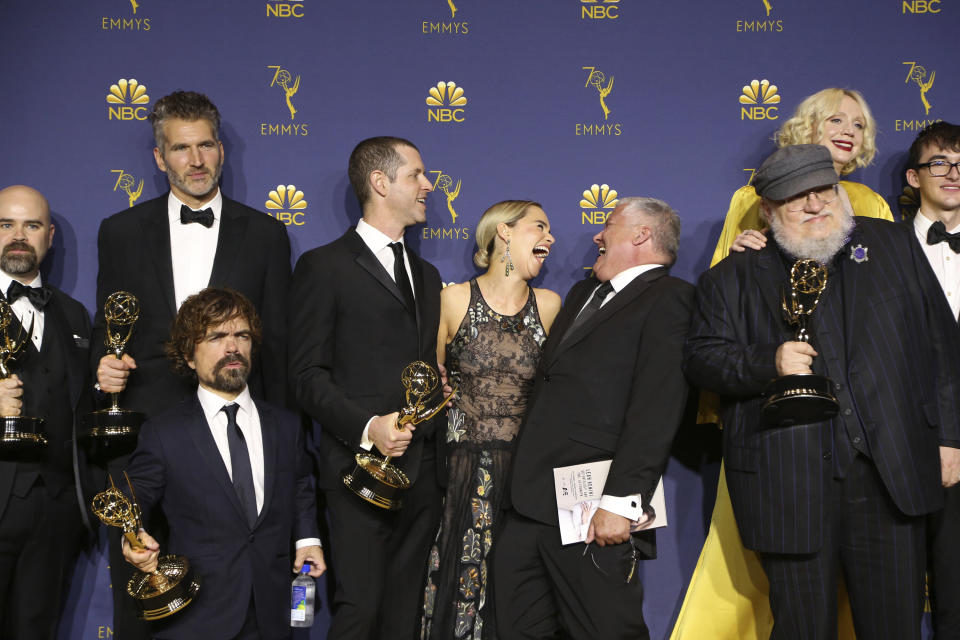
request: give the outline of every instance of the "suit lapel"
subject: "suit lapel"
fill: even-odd
[[[783,261],[778,251],[772,242],[768,242],[767,246],[757,252],[754,272],[761,297],[772,315],[775,324],[781,327],[781,331],[787,326],[783,317],[781,292],[789,288],[789,276],[784,266]]]
[[[59,302],[57,293],[54,293],[53,297],[44,312],[45,317],[43,338],[41,348],[46,348],[49,343],[48,340],[56,340],[62,353],[70,360],[65,364],[68,383],[71,406],[76,407],[81,392],[82,378],[79,372],[83,371],[86,364],[81,359],[77,358],[78,351],[75,347],[75,341],[69,324]]]
[[[277,438],[278,428],[276,424],[276,418],[270,408],[261,403],[255,403],[260,418],[264,465],[264,491],[263,504],[256,522],[257,526],[267,514],[270,507],[275,486],[275,477],[278,464],[278,445]]]
[[[175,316],[177,308],[175,299],[170,234],[167,209],[168,199],[161,197],[156,200],[157,206],[154,211],[148,212],[142,222],[144,237],[155,239],[155,242],[147,243],[150,258],[154,265],[161,294],[168,306],[171,316]]]
[[[405,305],[404,298],[392,277],[356,232],[355,229],[351,229],[347,236],[352,249],[356,254],[356,262],[384,287],[400,302]],[[422,284],[422,272],[421,274],[421,286]]]
[[[238,215],[233,202],[224,197],[221,212],[217,246],[210,278],[209,286],[222,286],[226,283],[235,263],[241,254],[243,239],[249,222],[245,216]]]
[[[556,319],[544,347],[543,354],[541,359],[544,364],[552,362],[554,353],[585,303],[590,293],[600,284],[592,277],[575,285],[568,294]]]
[[[247,522],[246,515],[237,495],[222,457],[211,432],[198,398],[194,395],[191,400],[186,411],[185,421],[196,450],[204,460],[206,468],[210,470],[223,492],[227,495],[228,499],[235,509],[240,520],[245,523]]]

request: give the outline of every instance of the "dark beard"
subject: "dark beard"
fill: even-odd
[[[0,268],[6,273],[10,275],[22,275],[31,273],[36,270],[38,265],[36,253],[33,247],[27,243],[22,241],[13,241],[4,247],[0,259]],[[9,252],[14,249],[28,251],[28,255],[13,255]]]
[[[208,386],[215,390],[227,393],[239,393],[244,389],[249,371],[249,361],[240,354],[233,354],[224,357],[216,365],[213,372],[213,379],[206,382]],[[239,369],[225,369],[226,365],[235,362],[241,363],[243,367]]]

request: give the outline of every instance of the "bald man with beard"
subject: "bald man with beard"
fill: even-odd
[[[11,186],[0,191],[0,287],[15,316],[6,332],[12,337],[33,328],[31,337],[17,355],[13,368],[16,373],[0,382],[0,415],[43,417],[48,446],[34,455],[7,455],[0,463],[0,638],[54,639],[69,575],[81,546],[84,526],[90,527],[79,482],[81,472],[76,445],[73,416],[90,408],[88,369],[90,322],[86,309],[78,302],[41,279],[40,266],[52,244],[54,230],[47,201],[38,191],[26,186]]]

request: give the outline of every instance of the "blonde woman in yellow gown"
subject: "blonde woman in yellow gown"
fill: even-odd
[[[717,496],[707,537],[670,640],[766,640],[770,635],[774,623],[768,599],[768,583],[755,552],[743,548],[735,521],[722,467]],[[775,136],[778,146],[818,143],[829,148],[837,173],[841,177],[870,164],[875,155],[876,123],[862,95],[857,91],[829,88],[805,98]],[[722,231],[711,262],[712,267],[733,251],[762,248],[767,241],[760,218],[760,198],[751,185],[737,189],[731,200]],[[847,208],[856,215],[894,220],[890,208],[881,196],[863,184],[841,180],[841,195]],[[844,589],[840,599],[839,639],[853,639],[854,635],[846,594]],[[718,400],[714,394],[701,394],[701,422],[720,422],[714,409]]]

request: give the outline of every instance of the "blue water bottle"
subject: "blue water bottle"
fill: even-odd
[[[314,620],[314,607],[316,592],[316,586],[314,578],[309,575],[310,567],[309,563],[304,563],[298,576],[293,580],[292,587],[291,622],[291,627],[311,627]]]

